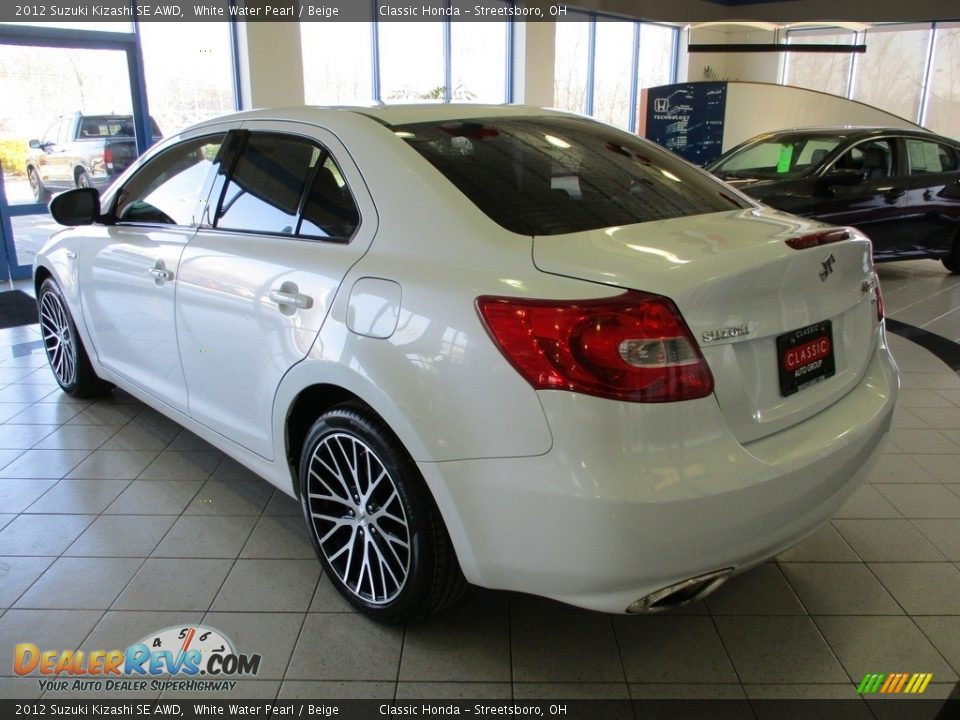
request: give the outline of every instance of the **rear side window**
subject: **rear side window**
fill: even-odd
[[[957,152],[952,147],[932,141],[910,138],[905,139],[911,174],[926,174],[948,172],[955,172],[958,168]]]
[[[394,128],[397,135],[405,140],[496,223],[513,232],[528,235],[553,235],[749,207],[722,184],[654,145],[614,128],[578,118],[496,118],[435,123],[420,123]]]
[[[359,223],[359,213],[338,167],[327,151],[304,138],[277,134],[253,133],[246,141],[229,177],[215,224],[217,228],[235,230],[342,240],[350,238]]]

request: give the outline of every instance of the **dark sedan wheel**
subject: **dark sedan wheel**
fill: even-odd
[[[95,374],[81,340],[76,331],[76,327],[59,287],[52,278],[47,278],[41,286],[38,298],[39,316],[43,342],[51,369],[58,383],[64,392],[76,397],[93,397],[110,389],[112,385],[102,380]]]
[[[959,233],[954,241],[949,255],[941,259],[945,268],[952,274],[960,274],[960,235]]]
[[[48,202],[51,196],[50,193],[44,186],[36,168],[30,167],[27,172],[29,185],[35,201],[38,202]]]
[[[334,408],[319,418],[308,433],[299,467],[301,504],[315,549],[331,582],[348,601],[371,617],[388,622],[403,622],[429,616],[458,599],[466,585],[439,512],[414,462],[386,425],[359,403],[350,403]]]

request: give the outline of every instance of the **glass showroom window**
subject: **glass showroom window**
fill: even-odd
[[[378,24],[381,89],[379,98],[386,103],[429,101],[443,101],[445,97],[444,44],[444,22],[405,22],[384,22]]]
[[[555,48],[555,66],[554,107],[572,112],[585,113],[587,108],[588,71],[591,60],[589,53],[590,21],[565,21],[556,24]]]
[[[234,111],[237,107],[234,89],[232,45],[228,23],[198,22],[143,22],[139,26],[144,62],[144,71],[150,112],[165,137],[190,124]]]
[[[848,91],[849,80],[854,53],[839,52],[835,53],[789,52],[785,54],[785,67],[784,84],[815,90],[845,97]],[[790,45],[828,44],[841,46],[855,44],[856,32],[838,29],[792,31],[788,32],[787,40]]]
[[[677,28],[647,23],[641,23],[638,71],[638,89],[668,84],[675,82]]]
[[[507,90],[508,22],[454,22],[450,23],[451,33],[451,99],[455,102],[503,103],[509,101]]]
[[[936,28],[936,44],[927,91],[926,115],[924,119],[924,125],[933,131],[955,138],[960,137],[960,113],[957,108],[960,104],[960,25],[942,25],[938,24]]]
[[[593,116],[598,119],[627,129],[630,123],[631,91],[631,60],[634,50],[634,38],[635,26],[633,22],[603,21],[596,23],[596,28]]]
[[[300,24],[306,104],[320,105],[339,104],[366,104],[373,101],[372,58],[372,31],[370,22],[306,22]]]
[[[911,121],[917,121],[919,117],[930,33],[930,25],[897,25],[870,29],[866,33],[866,53],[857,57],[852,99],[877,107]]]

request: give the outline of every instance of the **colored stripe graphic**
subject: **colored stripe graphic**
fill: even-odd
[[[933,678],[933,673],[894,673],[889,675],[882,673],[865,674],[857,689],[857,694],[869,694],[873,693],[892,694],[906,693],[911,694],[922,694]]]

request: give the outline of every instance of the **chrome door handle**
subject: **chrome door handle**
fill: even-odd
[[[149,269],[149,272],[157,282],[173,281],[174,276],[173,272],[161,267],[154,267]]]
[[[288,292],[274,289],[270,291],[269,296],[271,301],[282,307],[302,309],[308,309],[312,307],[313,301],[311,297],[304,294],[293,292]]]

